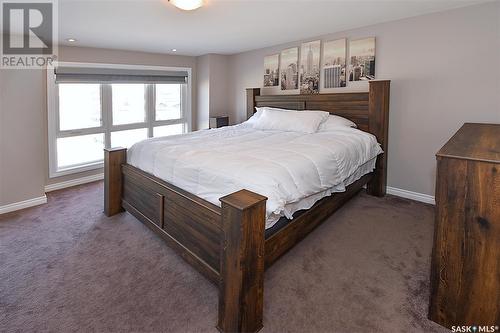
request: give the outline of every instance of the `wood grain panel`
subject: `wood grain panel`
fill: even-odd
[[[348,93],[330,94],[308,95],[255,95],[254,98],[255,99],[254,106],[261,107],[266,106],[286,109],[299,110],[319,110],[329,112],[329,113],[345,117],[356,123],[360,129],[368,130],[368,121],[369,95],[365,92],[359,93]]]
[[[368,92],[350,92],[346,93],[334,93],[322,94],[300,95],[260,95],[260,93],[255,96],[255,101],[260,102],[266,102],[282,100],[283,101],[305,101],[306,103],[311,102],[337,102],[335,103],[345,102],[364,101],[368,102],[369,98]],[[384,82],[382,81],[370,81],[373,82]]]
[[[220,271],[220,249],[222,238],[222,232],[221,209],[216,206],[150,175],[146,176],[144,172],[129,165],[123,165],[123,174],[124,189],[123,198],[123,205],[140,220],[154,225],[159,228],[154,230],[160,233],[171,243],[175,240],[174,247],[183,253],[200,271],[213,277],[212,271],[216,272]]]
[[[249,119],[255,112],[255,106],[256,106],[255,102],[255,98],[260,95],[260,88],[248,88],[246,89],[247,101],[247,119]]]
[[[220,260],[221,229],[214,228],[209,224],[205,223],[194,215],[190,215],[190,211],[188,207],[178,203],[174,200],[166,200],[164,209],[165,219],[163,230],[172,236],[211,266],[214,270],[219,270]]]
[[[462,262],[463,251],[461,239],[461,234],[464,227],[464,220],[462,219],[463,209],[465,205],[466,191],[463,181],[466,177],[467,171],[467,165],[465,161],[457,163],[454,161],[452,166],[449,165],[449,161],[438,161],[437,179],[442,183],[438,185],[435,199],[436,201],[436,219],[434,241],[433,267],[439,267],[437,270],[433,268],[433,275],[431,279],[431,294],[442,294],[443,283],[447,284],[448,295],[445,302],[452,304],[459,304],[461,296],[459,280],[454,278],[456,276],[461,276],[463,269],[463,260]],[[435,297],[431,312],[435,314],[430,319],[440,323],[444,323],[446,318],[450,323],[456,321],[456,316],[451,308],[441,306],[441,302]],[[442,223],[442,218],[452,221],[452,223]],[[449,191],[452,199],[449,203],[447,199]],[[454,167],[454,172],[450,173],[449,167]],[[450,243],[458,245],[449,247]],[[456,186],[461,182],[462,186]]]
[[[456,133],[440,150],[436,155],[443,157],[451,157],[461,159],[467,159],[488,162],[495,162],[500,160],[500,124],[487,124],[465,123]],[[474,137],[474,141],[470,139]]]
[[[367,185],[367,193],[376,196],[384,196],[386,193],[387,173],[388,141],[390,88],[390,81],[384,81],[370,81],[369,85],[370,87],[369,94],[368,131],[376,136],[377,140],[383,149],[384,153],[378,156],[376,163],[376,167],[373,178]]]
[[[281,101],[271,101],[263,103],[259,102],[256,103],[256,107],[260,107],[263,106],[279,108],[285,109],[298,110],[304,110],[305,108],[305,102],[301,101],[293,102],[295,101],[288,101],[285,100]]]
[[[195,207],[199,208],[199,213],[197,209],[195,213],[202,214],[199,216],[204,216],[204,221],[214,225],[220,229],[222,226],[222,222],[220,221],[221,209],[220,207],[173,185],[166,182],[152,175],[125,163],[122,167],[122,173],[137,182],[141,182],[147,180],[147,184],[155,191],[162,194],[171,199],[176,197],[176,200],[188,200],[182,202],[191,204]]]
[[[263,316],[264,249],[265,207],[267,198],[247,190],[242,190],[221,198],[224,235],[224,240],[221,252],[221,284],[219,290],[219,313],[218,328],[224,332],[256,332],[262,328]]]
[[[141,213],[158,226],[161,227],[162,223],[162,208],[163,204],[158,198],[164,198],[160,194],[153,190],[149,187],[143,186],[138,182],[132,178],[125,178],[123,193],[123,200],[137,207],[141,207]]]
[[[500,131],[491,131],[492,128],[500,128],[500,125],[466,124],[440,151],[437,157],[438,165],[436,187],[436,218],[431,270],[431,293],[428,318],[446,327],[469,325],[492,326],[500,324],[500,158],[492,161],[484,161],[496,157],[495,142],[500,142]],[[467,136],[473,132],[477,135]]]
[[[123,200],[122,204],[125,209],[140,221],[143,223],[158,235],[166,242],[168,246],[178,253],[183,259],[213,283],[218,286],[220,279],[219,271],[214,269],[209,265],[170,235],[159,228],[156,224],[151,221],[136,208]]]
[[[121,204],[121,200],[123,187],[121,173],[121,165],[126,162],[126,148],[114,148],[112,149],[104,149],[104,212],[106,216],[111,216],[123,211]]]

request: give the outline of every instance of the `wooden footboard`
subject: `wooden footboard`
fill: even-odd
[[[105,215],[111,216],[125,209],[164,239],[166,243],[202,274],[219,287],[219,317],[217,327],[223,332],[256,332],[262,327],[263,307],[263,285],[264,263],[265,207],[267,198],[249,191],[243,190],[221,198],[221,208],[125,163],[126,159],[126,149],[105,149]]]
[[[242,190],[220,199],[222,206],[222,217],[223,237],[221,247],[219,298],[218,329],[224,332],[256,332],[262,328],[263,316],[264,249],[265,235],[266,200],[268,198],[246,190]]]
[[[190,264],[219,287],[219,315],[217,327],[224,332],[256,332],[262,327],[263,313],[263,292],[264,270],[269,267],[278,259],[352,197],[373,178],[373,174],[368,174],[349,186],[346,192],[336,194],[318,201],[312,208],[299,214],[287,225],[265,240],[265,225],[266,197],[246,190],[242,190],[221,198],[221,208],[215,205],[130,165],[126,164],[126,148],[105,149],[105,215],[111,216],[126,210],[163,238],[165,242]]]

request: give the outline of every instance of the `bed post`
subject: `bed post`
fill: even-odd
[[[256,105],[255,97],[260,95],[260,88],[248,88],[246,89],[247,97],[247,118],[245,119],[248,119],[254,114]]]
[[[121,165],[126,163],[126,154],[127,148],[118,148],[104,149],[104,212],[107,217],[112,216],[124,210],[121,205],[122,193],[122,176]]]
[[[388,144],[389,100],[390,80],[375,80],[373,81],[369,81],[369,132],[375,135],[382,148],[384,153],[378,156],[376,163],[376,168],[374,172],[374,176],[371,181],[367,184],[367,192],[371,195],[382,197],[386,194],[387,166]]]
[[[220,198],[222,205],[222,219],[223,237],[221,249],[221,256],[219,300],[218,329],[223,332],[256,332],[262,328],[263,310],[264,247],[265,235],[265,210],[267,198],[246,190],[242,190]]]

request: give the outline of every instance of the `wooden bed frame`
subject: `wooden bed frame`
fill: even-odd
[[[374,172],[366,175],[349,186],[346,191],[322,199],[309,209],[296,214],[295,218],[269,237],[265,239],[265,217],[266,197],[244,189],[221,198],[221,208],[126,163],[126,148],[105,149],[105,178],[104,211],[107,216],[115,215],[125,209],[159,235],[190,264],[219,287],[218,330],[225,332],[256,332],[263,327],[263,283],[265,270],[366,185],[368,194],[379,196],[385,195],[387,153],[379,155]],[[361,92],[306,95],[273,95],[261,96],[259,88],[247,89],[247,117],[252,116],[255,107],[267,106],[300,110],[322,110],[351,119],[363,130],[374,134],[385,152],[387,152],[389,100],[390,81],[386,80],[369,81],[369,92]]]

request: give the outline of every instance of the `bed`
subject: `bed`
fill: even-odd
[[[118,148],[105,149],[105,179],[104,212],[108,217],[126,210],[158,234],[190,264],[219,287],[219,302],[218,329],[224,332],[254,332],[262,328],[264,271],[365,186],[369,195],[385,196],[387,152],[387,142],[390,80],[369,81],[369,92],[361,92],[311,95],[261,95],[258,88],[247,89],[247,119],[253,115],[256,107],[271,107],[295,110],[321,110],[350,119],[357,125],[358,129],[347,128],[338,133],[318,133],[303,136],[292,133],[255,131],[249,123],[170,138],[149,139],[136,145],[129,150]],[[311,172],[305,173],[291,165],[309,166]],[[359,149],[340,149],[358,144]]]

